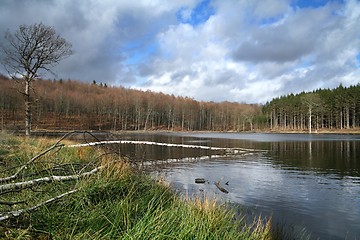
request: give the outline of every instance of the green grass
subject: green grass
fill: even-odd
[[[75,188],[79,191],[55,202],[6,222],[6,226],[0,229],[0,238],[25,239],[49,238],[54,239],[271,239],[270,222],[265,223],[260,219],[249,225],[231,209],[210,199],[205,198],[191,199],[184,199],[175,194],[172,189],[131,168],[128,164],[117,161],[119,157],[106,155],[100,159],[101,163],[107,166],[99,173],[91,177],[81,180],[55,184],[46,184],[40,188],[42,192],[34,192],[27,190],[14,194],[16,199],[31,199],[30,204],[55,196],[62,192]],[[97,156],[101,155],[100,149],[65,149],[49,155],[46,160],[41,160],[42,164],[37,164],[36,171],[38,171],[43,167],[50,167],[52,161],[66,162],[93,161],[98,160]],[[50,145],[47,141],[32,139],[21,139],[17,142],[25,152],[17,153],[10,151],[6,154],[7,161],[17,157],[17,161],[26,162],[28,156],[36,153],[32,152]],[[31,171],[35,171],[35,167],[30,166]],[[6,210],[4,206],[0,206],[2,211]],[[4,144],[0,143],[0,150]]]

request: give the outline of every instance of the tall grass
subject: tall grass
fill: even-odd
[[[36,211],[23,215],[17,219],[13,219],[7,224],[21,223],[16,228],[6,227],[1,229],[0,237],[28,239],[35,238],[70,239],[271,239],[270,222],[265,223],[260,219],[256,219],[253,224],[247,225],[242,217],[224,205],[218,203],[213,199],[206,198],[186,199],[180,197],[170,188],[155,181],[148,176],[137,172],[127,164],[118,160],[117,156],[113,158],[106,155],[102,161],[107,167],[97,174],[89,178],[69,183],[62,183],[51,191],[58,191],[62,188],[77,188],[78,192],[58,201],[40,208]],[[53,156],[54,160],[64,157],[69,158],[65,161],[79,161],[79,155],[88,157],[96,155],[93,149],[86,150],[72,150],[65,153],[58,153]],[[40,142],[34,143],[34,146],[44,146]],[[49,189],[42,195],[51,195]],[[27,155],[31,153],[23,153]]]

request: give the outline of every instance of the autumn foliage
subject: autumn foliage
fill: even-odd
[[[234,131],[253,130],[260,127],[261,106],[228,102],[217,103],[213,102],[202,102],[189,98],[148,91],[143,91],[118,87],[107,87],[106,85],[92,84],[71,80],[36,80],[33,87],[32,130],[108,130],[166,130],[193,131],[197,130],[220,131]],[[18,92],[14,81],[3,76],[0,79],[0,119],[1,129],[22,130],[24,124],[23,101],[22,96]]]

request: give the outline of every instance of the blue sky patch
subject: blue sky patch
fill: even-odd
[[[322,7],[331,2],[340,3],[344,3],[344,0],[294,0],[292,4],[291,3],[292,7],[307,8],[315,8]]]
[[[128,65],[135,65],[145,61],[151,56],[155,53],[158,48],[158,44],[155,42],[147,38],[141,38],[136,40],[130,41],[123,45],[121,51],[126,53],[125,54],[127,55],[127,59],[125,60],[125,64]]]
[[[177,20],[182,23],[191,24],[189,25],[195,26],[199,25],[207,21],[210,17],[211,16],[215,14],[215,9],[211,6],[210,2],[212,2],[209,0],[203,0],[194,8],[193,9],[185,8],[180,9],[176,14]]]
[[[284,15],[283,14],[269,18],[264,18],[260,20],[260,25],[263,26],[271,25],[279,21],[284,18]]]

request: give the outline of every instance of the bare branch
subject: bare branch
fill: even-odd
[[[49,148],[42,152],[37,155],[31,159],[25,164],[20,167],[16,173],[11,176],[3,178],[0,178],[0,182],[7,182],[16,179],[18,176],[27,166],[35,161],[42,156],[46,154],[52,150],[56,148],[58,148],[64,146],[63,144],[58,144],[60,143],[58,140],[58,142]]]
[[[31,105],[32,101],[29,90],[32,88],[31,85],[34,80],[39,77],[41,70],[51,73],[51,68],[57,64],[63,59],[70,56],[72,53],[72,46],[63,38],[56,34],[55,30],[51,27],[46,26],[41,23],[37,24],[27,25],[21,25],[15,33],[6,32],[5,38],[8,42],[8,47],[2,47],[2,52],[4,53],[4,57],[1,61],[10,76],[14,79],[20,78],[25,84],[21,92],[24,96],[25,106],[25,132],[28,137],[31,131]]]
[[[13,175],[7,177],[1,178],[0,177],[0,182],[8,182],[17,179],[19,175],[26,167],[34,162],[39,158],[45,155],[49,152],[53,150],[59,148],[63,148],[61,147],[66,146],[60,142],[64,141],[63,140],[74,134],[78,134],[80,133],[84,134],[88,134],[96,139],[97,139],[94,135],[89,132],[85,131],[71,131],[62,136],[56,143],[47,149],[40,153],[35,156],[26,163],[19,168]]]
[[[78,191],[79,190],[74,189],[74,190],[69,191],[52,198],[49,199],[43,202],[33,206],[29,208],[23,209],[18,210],[5,213],[0,215],[0,222],[8,219],[12,217],[17,217],[24,213],[33,211],[39,208],[40,207],[55,201],[69,195],[74,193]]]
[[[93,165],[101,158],[108,153],[101,154],[96,160],[84,165],[77,163],[73,163],[80,166],[76,169],[73,169],[69,172],[77,172],[74,174],[69,173],[62,167],[69,165],[74,165],[70,163],[57,165],[55,161],[55,168],[61,168],[66,175],[54,175],[36,178],[24,181],[12,181],[18,179],[20,175],[24,177],[21,173],[25,171],[26,166],[33,164],[36,160],[54,150],[60,150],[64,145],[62,141],[74,134],[87,134],[98,140],[93,134],[85,131],[74,131],[65,134],[53,145],[35,156],[23,165],[16,167],[17,171],[11,176],[0,179],[3,184],[0,184],[0,195],[17,193],[25,189],[29,189],[33,191],[38,191],[36,190],[41,184],[63,182],[81,179],[93,175],[110,164],[118,161],[114,161],[101,166]],[[33,211],[40,207],[55,201],[63,197],[76,192],[77,190],[71,190],[28,208],[1,213],[0,214],[0,222],[17,217],[24,213]],[[21,204],[28,204],[29,200],[27,199],[22,199],[18,200],[4,200],[0,201],[0,205],[6,205],[10,207]],[[53,173],[54,168],[42,170],[40,171],[45,171],[49,170],[49,174]],[[26,175],[27,179],[30,175]]]
[[[95,168],[88,172],[85,172],[80,174],[61,176],[52,176],[40,178],[22,182],[11,183],[0,185],[0,192],[8,190],[19,189],[34,186],[42,183],[53,182],[58,182],[65,181],[76,180],[80,178],[89,176],[97,172],[101,169],[105,167],[104,166],[100,166]]]

